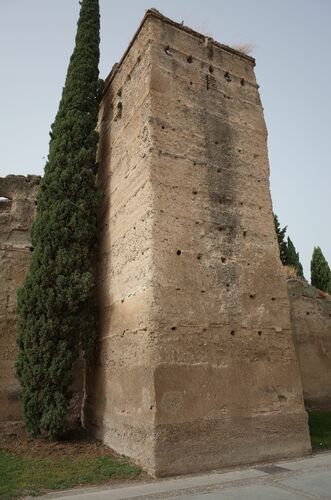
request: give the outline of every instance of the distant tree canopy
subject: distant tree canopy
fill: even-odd
[[[98,68],[99,60],[100,25],[98,0],[82,0],[74,51],[71,57],[58,111],[51,129],[48,160],[45,167],[45,173],[38,196],[36,217],[31,234],[33,251],[31,267],[18,296],[19,332],[18,339],[19,353],[16,365],[17,374],[22,386],[22,400],[24,417],[28,431],[34,436],[43,433],[57,437],[67,430],[68,415],[71,396],[70,389],[73,378],[73,367],[81,349],[88,357],[94,346],[96,327],[96,310],[94,294],[94,258],[96,242],[97,210],[100,198],[95,186],[97,135],[96,129],[101,87]]]
[[[303,272],[303,268],[300,262],[299,254],[296,250],[294,245],[291,239],[287,236],[287,242],[285,239],[285,235],[287,230],[287,226],[281,228],[276,214],[274,214],[274,220],[275,228],[277,236],[279,249],[280,259],[283,265],[292,267],[296,269],[298,276],[304,277]]]
[[[274,221],[278,242],[279,247],[280,259],[284,266],[285,264],[286,266],[287,258],[287,245],[285,240],[285,236],[287,228],[287,225],[283,228],[281,228],[278,220],[278,216],[274,213]]]
[[[317,288],[321,290],[331,294],[331,273],[330,268],[320,248],[321,247],[315,247],[313,251],[311,262],[311,284]]]
[[[296,250],[294,245],[289,236],[287,239],[287,254],[286,265],[294,267],[297,271],[299,277],[304,277],[303,272],[303,268],[300,262],[299,255],[299,254]]]

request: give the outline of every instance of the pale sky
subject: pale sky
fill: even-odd
[[[256,71],[267,124],[273,205],[282,225],[288,225],[288,233],[300,254],[306,277],[310,276],[309,267],[313,247],[319,245],[331,266],[331,233],[329,199],[331,195],[330,141],[331,89],[331,0],[100,0],[101,12],[101,50],[100,75],[105,79],[114,63],[119,60],[138,26],[147,8],[155,7],[164,14],[228,45],[247,43],[254,45],[252,54],[256,59]],[[0,0],[0,55],[1,67],[0,90],[0,175],[15,174],[42,174],[48,150],[49,129],[56,113],[70,55],[73,49],[79,9],[78,0]]]

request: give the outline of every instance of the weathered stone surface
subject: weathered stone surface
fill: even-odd
[[[12,422],[21,420],[21,412],[19,399],[20,387],[15,375],[14,365],[17,353],[16,339],[17,333],[16,300],[17,290],[21,285],[29,265],[31,257],[31,245],[29,237],[30,229],[35,214],[35,197],[41,177],[33,176],[19,176],[11,175],[0,179],[0,237],[0,280],[1,284],[0,295],[0,422]]]
[[[331,409],[331,296],[324,293],[313,287],[303,280],[290,279],[288,282],[288,290],[291,308],[291,313],[292,325],[296,349],[299,361],[304,398],[306,406],[311,409]]]
[[[0,281],[1,285],[0,296],[0,429],[3,434],[15,430],[15,425],[22,420],[20,401],[20,386],[15,374],[15,362],[17,354],[16,338],[17,334],[17,321],[16,308],[17,290],[22,284],[31,260],[32,250],[30,239],[30,230],[35,214],[36,195],[41,180],[40,176],[19,176],[11,175],[0,179]],[[72,387],[73,397],[71,402],[70,423],[74,426],[80,421],[83,392],[83,360],[79,359],[74,370],[75,379]]]
[[[156,12],[148,12],[132,44],[108,81],[100,112],[100,184],[106,193],[101,222],[101,239],[99,252],[100,356],[89,378],[85,421],[93,432],[116,450],[132,457],[155,475],[175,474],[309,453],[310,443],[298,366],[292,336],[286,283],[279,259],[271,206],[265,124],[254,72],[254,60],[161,17]]]

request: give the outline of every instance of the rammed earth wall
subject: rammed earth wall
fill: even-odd
[[[15,375],[14,365],[17,352],[16,340],[17,334],[17,325],[16,306],[17,290],[21,285],[28,268],[31,258],[30,227],[34,218],[36,194],[40,180],[38,176],[19,176],[11,175],[0,179],[0,281],[1,285],[0,292],[0,426],[7,422],[10,423],[21,420],[21,412],[19,398],[20,387]]]
[[[154,475],[185,473],[306,454],[311,451],[303,395],[309,408],[331,408],[331,299],[303,281],[289,280],[288,285],[280,262],[271,205],[265,123],[254,71],[254,60],[175,23],[149,10],[127,52],[109,77],[100,110],[99,183],[105,194],[100,221],[100,239],[98,259],[98,292],[100,323],[98,358],[87,373],[84,422],[91,432],[117,451],[131,457]],[[21,420],[19,388],[14,369],[17,329],[16,296],[30,263],[32,249],[28,235],[35,211],[35,200],[40,177],[7,176],[0,183],[0,209],[0,427]],[[80,418],[83,389],[82,361],[76,366],[72,415],[74,422]]]
[[[306,454],[311,450],[299,371],[292,335],[286,282],[282,273],[274,227],[270,194],[266,128],[254,72],[254,60],[149,11],[123,59],[108,80],[100,111],[100,184],[105,192],[99,256],[99,290],[100,312],[99,363],[91,370],[86,415],[89,428],[115,450],[130,456],[156,475],[186,473],[225,466]]]
[[[331,409],[331,296],[314,288],[303,280],[298,280],[290,279],[288,282],[289,297],[291,305],[291,312],[292,326],[299,363],[303,388],[303,393],[306,407],[312,409]]]
[[[0,178],[0,281],[1,285],[0,292],[0,431],[4,432],[11,431],[14,425],[22,423],[22,417],[20,399],[20,386],[15,374],[15,362],[17,354],[17,347],[16,342],[18,326],[18,321],[16,313],[17,291],[22,284],[30,263],[33,249],[30,240],[30,229],[35,215],[36,197],[41,178],[37,176],[20,176],[10,175],[4,178]],[[75,378],[73,386],[73,397],[71,407],[70,420],[74,426],[80,421],[83,390],[83,363],[80,358],[75,368]]]

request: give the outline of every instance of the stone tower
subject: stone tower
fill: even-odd
[[[254,59],[173,22],[154,11],[148,11],[130,46],[107,80],[100,112],[100,183],[106,195],[102,214],[99,265],[100,332],[98,361],[88,379],[86,422],[95,435],[119,452],[130,456],[155,475],[183,473],[310,453],[310,443],[298,367],[292,338],[286,282],[282,274],[274,228],[270,193],[266,127],[254,72]]]

